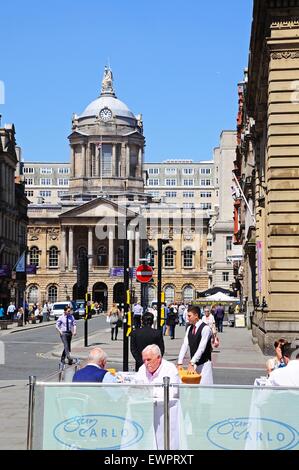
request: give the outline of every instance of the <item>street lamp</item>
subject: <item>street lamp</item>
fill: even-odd
[[[165,244],[169,243],[169,239],[158,239],[158,254],[157,252],[158,258],[157,260],[158,264],[157,285],[157,328],[160,329],[161,327],[161,303],[162,287],[162,248],[163,244]]]

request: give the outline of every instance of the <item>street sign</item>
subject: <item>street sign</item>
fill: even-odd
[[[136,270],[136,278],[139,282],[144,283],[145,283],[149,282],[152,278],[153,274],[153,270],[151,266],[145,265],[139,265]]]

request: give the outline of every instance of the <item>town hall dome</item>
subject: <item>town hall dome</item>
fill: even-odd
[[[123,117],[127,118],[136,119],[134,113],[129,109],[127,105],[117,98],[113,86],[113,75],[111,69],[105,66],[104,74],[102,82],[101,94],[98,98],[90,103],[79,117],[80,118],[85,118],[89,117],[98,116],[103,109],[109,109],[115,117]]]

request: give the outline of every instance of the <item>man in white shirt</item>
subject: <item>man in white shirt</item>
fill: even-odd
[[[266,386],[278,386],[295,387],[299,387],[299,348],[293,347],[291,343],[287,342],[281,346],[281,350],[283,359],[286,364],[286,367],[280,367],[275,369],[271,372],[269,377],[266,382]]]
[[[180,383],[178,372],[174,364],[162,358],[161,350],[157,345],[153,344],[147,346],[142,352],[143,365],[139,369],[135,377],[136,384],[163,384],[163,377],[169,377],[171,385]],[[153,390],[153,397],[155,401],[154,406],[154,425],[156,442],[156,446],[159,450],[164,449],[164,411],[163,398],[164,396],[163,387],[155,387]],[[179,449],[179,443],[180,443],[178,427],[179,415],[179,410],[178,403],[179,391],[178,387],[170,387],[169,393],[170,407],[170,449],[175,450]]]
[[[213,377],[211,357],[211,353],[212,349],[211,344],[212,329],[201,320],[200,319],[200,311],[199,307],[193,306],[189,308],[187,315],[187,321],[190,326],[187,328],[183,343],[180,351],[177,366],[181,367],[188,348],[190,348],[190,355],[191,359],[187,370],[191,372],[195,370],[202,375],[201,381],[201,385],[213,385]]]

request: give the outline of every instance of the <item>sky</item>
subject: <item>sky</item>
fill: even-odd
[[[186,158],[196,161],[213,159],[213,149],[219,145],[221,131],[235,129],[238,100],[237,85],[243,78],[243,69],[247,67],[252,15],[252,0],[215,0],[207,2],[196,0],[56,0],[41,2],[37,0],[15,0],[1,5],[0,38],[0,111],[3,123],[15,123],[17,144],[21,146],[24,161],[68,162],[70,154],[67,136],[71,133],[72,113],[81,114],[87,105],[99,96],[104,67],[109,62],[113,72],[116,95],[136,114],[142,113],[146,141],[145,162],[159,162],[169,158]]]

